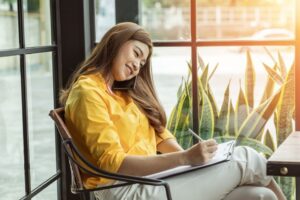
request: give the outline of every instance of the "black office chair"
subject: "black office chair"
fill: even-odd
[[[108,172],[99,168],[95,166],[85,159],[78,149],[74,143],[70,133],[64,121],[64,108],[56,108],[58,109],[51,110],[49,114],[54,121],[61,138],[62,145],[67,156],[70,165],[72,181],[71,179],[71,192],[75,194],[81,194],[81,198],[85,200],[90,196],[94,196],[93,191],[97,191],[126,186],[134,184],[140,184],[156,186],[164,186],[166,194],[168,200],[172,200],[170,189],[168,183],[163,180],[141,177],[124,175],[115,173]],[[114,180],[122,181],[122,183],[111,185],[100,186],[95,188],[89,189],[84,187],[81,176],[83,172],[92,176],[100,177],[109,179]]]

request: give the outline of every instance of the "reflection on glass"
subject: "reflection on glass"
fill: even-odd
[[[247,1],[243,0],[239,1],[207,1],[201,0],[197,2],[197,34],[199,39],[233,39],[237,38],[246,39],[262,40],[267,39],[291,39],[294,37],[295,15],[295,0],[279,1],[266,1],[262,0],[254,1]]]
[[[51,28],[50,7],[50,1],[48,0],[25,0],[23,4],[24,6],[24,20],[25,38],[25,42],[26,46],[35,46],[50,45],[51,43]]]
[[[182,48],[178,47],[174,48],[162,47],[164,48],[154,48],[152,60],[152,68],[154,81],[156,89],[158,93],[158,97],[160,100],[166,112],[167,116],[170,116],[171,112],[173,108],[177,102],[177,92],[180,85],[183,77],[186,79],[188,74],[188,67],[187,63],[190,59],[190,52],[189,48]]]
[[[0,26],[1,24],[0,33],[0,49],[18,48],[18,24],[17,5],[17,1],[0,1]]]
[[[42,53],[40,54],[34,54],[26,56],[27,74],[27,82],[28,116],[30,146],[31,178],[32,188],[34,188],[53,175],[56,171],[55,146],[55,140],[54,127],[48,115],[49,111],[53,108],[53,88],[52,61],[52,53]]]
[[[190,35],[190,1],[182,1],[164,0],[164,1],[161,0],[157,1],[141,1],[142,5],[140,18],[140,22],[142,26],[146,28],[146,29],[154,40],[187,40],[191,38]]]
[[[0,108],[0,170],[0,184],[1,198],[6,199],[18,199],[25,195],[24,176],[24,165],[23,142],[22,113],[21,91],[19,59],[18,57],[8,57],[4,58],[0,58]]]
[[[99,42],[102,37],[108,29],[112,27],[116,22],[115,15],[115,1],[109,0],[95,0],[95,22],[96,38],[96,42]]]
[[[34,200],[56,200],[57,198],[57,182],[52,183],[50,186],[49,186],[39,193],[33,198],[31,199]]]
[[[209,64],[210,71],[218,64],[217,69],[211,79],[210,83],[213,89],[216,98],[215,98],[219,107],[221,106],[225,89],[230,80],[230,91],[232,98],[233,103],[236,102],[241,82],[243,88],[245,80],[245,74],[247,63],[247,51],[250,51],[250,53],[255,71],[256,80],[255,83],[255,95],[257,98],[255,102],[257,105],[264,91],[262,86],[264,86],[268,77],[268,74],[264,66],[264,64],[273,68],[276,60],[278,64],[278,51],[284,61],[287,71],[293,63],[294,59],[294,48],[291,46],[270,46],[266,47],[260,46],[235,46],[231,47],[204,47],[198,48],[198,53],[204,60],[205,64]],[[278,84],[276,88],[280,87]]]
[[[292,125],[293,121],[292,117],[293,113],[294,97],[295,93],[294,88],[294,68],[292,68],[294,61],[294,51],[293,47],[286,46],[282,47],[263,47],[254,46],[250,47],[207,47],[198,49],[198,53],[204,61],[205,65],[209,65],[209,73],[211,73],[214,67],[218,64],[218,67],[209,80],[209,84],[219,112],[224,112],[224,107],[226,88],[229,87],[228,96],[229,107],[233,109],[228,115],[230,119],[234,120],[236,112],[239,112],[239,120],[244,120],[254,111],[254,119],[261,119],[257,122],[258,127],[254,129],[254,126],[244,127],[250,130],[241,131],[241,124],[246,121],[240,121],[238,127],[232,127],[232,132],[244,134],[252,134],[256,133],[258,138],[262,139],[268,131],[275,141],[275,145],[281,143],[284,136],[276,137],[276,132],[281,131],[290,131],[294,129]],[[285,126],[291,128],[291,130],[282,130],[277,122],[274,124],[273,114],[276,110],[277,113],[286,112],[278,118],[282,117],[287,113],[289,113],[283,121],[289,120],[291,122]],[[287,91],[285,94],[287,99],[281,101],[291,103],[291,107],[285,107],[283,103],[274,99],[278,97],[279,89]],[[244,92],[247,103],[248,110],[244,109],[246,104],[238,105],[240,101],[239,96],[241,90]],[[262,104],[267,101],[273,98],[274,102],[262,110]],[[257,132],[259,126],[262,132]],[[252,125],[257,124],[253,120]],[[246,50],[241,52],[241,48]],[[216,126],[219,124],[216,122]]]

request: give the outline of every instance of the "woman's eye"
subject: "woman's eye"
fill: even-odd
[[[138,51],[134,51],[135,56],[138,57],[139,56],[137,52]]]

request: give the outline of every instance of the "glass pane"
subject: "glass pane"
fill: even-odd
[[[214,136],[223,136],[226,134],[235,137],[244,136],[248,138],[252,138],[263,143],[272,150],[283,141],[283,138],[287,136],[294,128],[294,121],[293,117],[295,92],[294,87],[295,80],[293,62],[294,64],[294,49],[292,46],[274,47],[265,47],[254,46],[250,47],[207,47],[199,48],[199,54],[205,64],[209,66],[209,74],[213,71],[213,67],[218,66],[208,83],[213,97],[214,97],[219,115],[215,120],[215,127]],[[284,96],[279,98],[279,91],[284,91]],[[277,112],[277,118],[274,123],[274,113]],[[239,119],[238,125],[235,122],[235,116]],[[249,117],[251,117],[258,121],[251,121]],[[223,125],[226,120],[230,125]],[[282,135],[276,136],[279,131]],[[199,72],[200,77],[203,72]],[[281,125],[285,121],[284,127]]]
[[[26,46],[37,46],[50,45],[51,43],[51,28],[50,5],[50,1],[48,0],[24,0],[23,2],[24,8],[24,20],[25,38],[25,42]]]
[[[197,3],[197,36],[201,39],[236,39],[234,38],[259,40],[272,39],[291,39],[294,37],[295,17],[295,0],[266,1],[262,0],[254,1],[249,1],[245,0],[237,1],[233,0],[229,1],[211,1],[199,0]]]
[[[0,49],[18,48],[18,22],[17,5],[17,1],[0,1]]]
[[[142,26],[146,28],[154,40],[187,40],[191,38],[190,33],[190,1],[188,0],[181,1],[165,0],[160,0],[156,1],[150,0],[141,1],[141,9],[140,22]]]
[[[31,178],[32,188],[36,187],[51,176],[56,173],[55,141],[55,133],[53,124],[48,114],[53,107],[53,86],[52,63],[52,53],[42,53],[40,54],[34,54],[26,56],[27,64],[27,71],[28,115],[30,146],[31,172]]]
[[[36,195],[32,200],[56,200],[57,198],[57,181],[56,181],[49,186]]]
[[[156,47],[154,49],[152,61],[152,68],[155,86],[158,93],[158,96],[165,110],[168,118],[169,117],[173,108],[177,102],[177,94],[179,86],[182,82],[182,78],[187,78],[188,72],[188,67],[187,63],[190,59],[190,48],[182,48],[178,47],[174,48],[166,47]]]
[[[0,127],[0,170],[0,188],[1,198],[6,199],[18,199],[25,195],[24,174],[23,134],[22,121],[22,109],[21,94],[20,71],[19,57],[1,57],[0,60]]]
[[[214,126],[212,133],[209,137],[215,137],[219,141],[237,138],[239,145],[244,145],[249,146],[269,157],[273,152],[295,128],[294,112],[295,110],[295,82],[294,47],[290,46],[276,47],[269,47],[265,48],[256,46],[250,47],[211,47],[199,48],[199,55],[202,57],[204,65],[209,65],[209,76],[213,70],[213,67],[219,63],[219,66],[211,77],[206,88],[209,88],[211,96],[205,105],[216,105],[219,115],[213,115],[209,109],[206,110],[205,116],[210,116],[200,125],[199,132],[203,136],[210,132],[206,122],[213,122]],[[292,199],[290,192],[290,188],[296,189],[293,183],[290,179],[283,182],[277,181],[288,199]],[[199,72],[199,77],[204,73]],[[200,112],[204,110],[202,105]],[[207,90],[204,94],[208,94]],[[215,104],[213,103],[215,98]]]
[[[112,27],[116,23],[115,14],[115,1],[113,0],[95,0],[95,20],[96,38],[96,42],[99,42],[102,37],[108,29]]]

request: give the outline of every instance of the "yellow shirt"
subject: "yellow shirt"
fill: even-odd
[[[80,76],[77,82],[73,85],[65,106],[65,116],[66,124],[71,133],[75,143],[78,147],[83,155],[93,164],[104,170],[112,172],[117,172],[126,155],[137,155],[148,156],[156,154],[156,146],[165,139],[175,138],[167,129],[161,134],[157,135],[144,114],[139,109],[130,97],[120,91],[113,94],[109,94],[104,80],[100,74]],[[107,183],[107,179],[92,177],[84,175],[83,180],[86,187],[91,188],[103,183]]]

